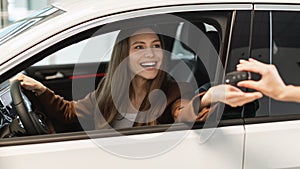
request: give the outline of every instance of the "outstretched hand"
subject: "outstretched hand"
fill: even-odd
[[[240,64],[237,65],[237,70],[240,71],[248,71],[256,73],[258,73],[261,75],[261,79],[259,81],[249,80],[242,81],[237,84],[240,87],[244,87],[254,89],[261,92],[266,95],[275,99],[280,100],[281,100],[281,94],[284,93],[286,86],[282,79],[281,78],[275,66],[270,64],[265,64],[254,59],[250,58],[247,62],[247,60],[240,60]]]
[[[244,92],[238,88],[231,85],[224,84],[220,85],[211,87],[203,97],[201,101],[201,105],[206,106],[210,105],[212,103],[222,102],[231,106],[231,107],[235,107],[244,105],[245,104],[253,101],[262,97],[263,96],[262,93],[258,92]]]

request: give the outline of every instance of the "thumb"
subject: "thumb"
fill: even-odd
[[[260,91],[259,90],[259,86],[257,81],[250,80],[246,80],[244,81],[239,82],[238,81],[237,86],[242,87],[253,89]]]
[[[34,87],[29,83],[22,81],[20,84],[21,86],[27,90],[33,90]]]

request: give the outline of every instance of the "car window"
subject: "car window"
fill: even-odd
[[[271,63],[277,66],[279,73],[282,77],[286,84],[289,84],[299,86],[300,84],[300,79],[298,78],[300,71],[300,40],[299,42],[300,34],[300,12],[288,12],[274,11],[271,12],[272,18],[272,30],[273,34],[272,38],[272,44]],[[271,111],[271,115],[280,115],[295,114],[299,114],[300,104],[296,103],[278,102],[280,101],[271,100],[271,106],[270,104]]]
[[[112,48],[119,31],[114,31],[82,41],[75,44],[67,47],[54,53],[33,65],[34,66],[59,65],[68,64],[84,63],[95,62],[108,62],[110,59]],[[193,60],[197,57],[194,53],[184,48],[181,42],[183,37],[182,32],[182,28],[185,23],[181,22],[177,29],[171,57],[172,60],[180,59],[184,59]],[[217,30],[214,26],[207,23],[203,23],[204,27],[204,33],[208,32],[210,33],[214,32],[220,36]],[[219,46],[220,39],[213,39],[212,42],[214,46]],[[89,50],[89,53],[85,53],[84,57],[80,57],[83,50]],[[212,38],[209,35],[208,38]]]
[[[90,38],[77,43],[60,50],[54,53],[33,65],[34,66],[59,65],[68,64],[86,63],[95,62],[108,62],[110,59],[112,51],[112,47],[114,43],[119,31],[114,31],[112,32],[106,33],[101,35]],[[83,52],[85,51],[90,51],[88,52]]]
[[[240,59],[246,59],[250,56],[250,52],[254,51],[250,51],[251,41],[250,34],[251,36],[251,15],[249,11],[240,11],[236,13],[231,43],[230,46],[229,56],[227,62],[226,73],[233,72],[231,71],[236,71],[236,66],[239,62]],[[234,108],[232,107],[225,107],[225,114],[224,118],[239,118],[237,117],[249,118],[259,116],[261,116],[262,107],[263,107],[262,100],[263,99],[259,99],[244,105],[245,106],[239,106]],[[262,31],[255,28],[253,30],[253,35],[256,36],[256,32]],[[256,40],[261,40],[253,38],[252,44],[254,44]],[[248,90],[244,88],[240,89],[244,91]],[[257,19],[254,19],[254,23],[256,23]]]
[[[277,67],[279,72],[286,84],[299,85],[300,83],[299,79],[297,78],[297,74],[300,70],[299,69],[298,60],[300,52],[299,48],[300,45],[297,39],[300,35],[299,31],[297,31],[300,26],[300,22],[296,21],[299,17],[299,12],[290,12],[268,11],[256,11],[254,17],[253,32],[251,56],[252,57],[263,62],[273,64]],[[300,105],[296,103],[286,102],[282,102],[274,100],[265,96],[259,100],[259,108],[257,112],[257,116],[273,116],[278,115],[299,114],[298,110]]]
[[[24,73],[42,83],[52,91],[70,101],[71,100],[78,102],[90,93],[96,90],[101,79],[105,78],[107,73],[108,65],[111,61],[112,50],[120,30],[125,29],[154,25],[159,28],[159,32],[162,37],[165,48],[166,59],[166,72],[177,82],[187,82],[193,85],[190,89],[194,95],[198,94],[198,88],[215,80],[215,76],[218,72],[216,67],[220,66],[224,66],[225,55],[219,51],[226,50],[222,45],[228,31],[231,11],[222,12],[186,13],[179,13],[171,16],[167,15],[165,20],[159,15],[130,19],[99,26],[93,28],[85,29],[78,33],[70,37],[66,37],[56,44],[51,46],[32,57],[33,61],[29,62],[39,61],[24,69]],[[64,123],[59,120],[55,120],[53,126],[54,130],[58,133],[71,132],[83,130],[91,130],[95,129],[93,116],[89,116],[83,119],[88,126],[83,126],[82,123],[75,120],[71,123]],[[175,120],[168,115],[167,120],[163,119],[160,124],[172,124]],[[13,114],[10,118],[16,118]],[[239,116],[233,118],[241,118]],[[94,107],[97,104],[93,103]],[[90,108],[89,106],[84,108]]]
[[[263,62],[268,63],[270,62],[270,36],[271,38],[270,31],[270,13],[265,11],[255,11],[255,12],[253,16],[252,39],[250,46],[251,46],[251,52],[249,56],[250,56],[255,59],[259,60]],[[264,116],[268,116],[270,111],[269,109],[270,99],[269,97],[265,96],[262,97],[264,98],[259,99],[257,103],[258,103],[258,108],[256,112],[256,117]],[[253,74],[252,77],[253,79],[258,80],[259,78],[260,77]],[[247,59],[248,55],[247,55],[242,59]],[[252,90],[247,89],[251,92]]]

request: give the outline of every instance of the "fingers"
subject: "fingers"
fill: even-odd
[[[34,79],[23,74],[19,74],[9,80],[12,82],[13,80],[17,80],[21,81],[21,86],[27,90],[31,90],[32,91],[36,94],[39,95],[45,92],[47,88],[41,83]]]
[[[234,86],[226,84],[225,86],[227,90],[227,92],[242,92],[240,89]]]
[[[17,74],[17,75],[10,79],[9,81],[12,82],[16,80],[23,81],[25,75],[21,74]]]
[[[244,60],[240,60],[240,63],[236,66],[236,70],[239,71],[248,71],[261,74],[263,71],[263,67],[255,61],[253,62],[248,61]]]
[[[18,74],[9,80],[11,84],[13,81],[19,80],[17,81],[20,81],[20,85],[26,89],[28,90],[32,90],[29,84],[25,81],[28,81],[26,80],[27,76],[23,74]]]
[[[34,84],[31,83],[26,81],[22,81],[21,84],[22,87],[28,90],[34,90],[35,88]]]
[[[262,65],[263,66],[268,65],[266,64],[261,62],[255,59],[251,58],[249,58],[248,61],[258,65]]]
[[[245,104],[253,101],[262,97],[263,97],[262,93],[258,92],[244,92],[238,88],[231,85],[220,85],[212,87],[214,88],[213,92],[212,97],[213,102],[222,102],[229,105],[233,107],[241,106]]]
[[[241,106],[245,104],[253,101],[262,97],[263,97],[262,93],[258,92],[244,92],[238,88],[230,85],[226,85],[227,89],[224,94],[225,94],[225,100],[223,101],[224,103],[229,105],[233,107]]]
[[[243,105],[247,103],[252,102],[255,100],[259,99],[259,98],[263,97],[262,93],[258,92],[247,92],[249,93],[241,92],[243,93],[238,93],[230,96],[227,98],[225,103],[231,106],[232,107],[242,106]]]
[[[23,74],[17,74],[16,76],[10,79],[10,82],[17,80],[18,80],[22,83],[19,84],[26,89],[28,90],[32,90],[35,89],[35,84],[33,80],[29,77]]]
[[[247,80],[243,81],[239,82],[238,81],[237,86],[247,88],[258,90],[260,89],[259,83],[256,81],[250,80]]]

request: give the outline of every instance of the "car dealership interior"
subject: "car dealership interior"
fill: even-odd
[[[41,9],[45,7],[52,2],[54,1],[52,0],[1,0],[0,3],[0,28],[6,27],[7,26],[11,23],[17,20],[19,20],[29,15],[33,12],[37,10]]]

